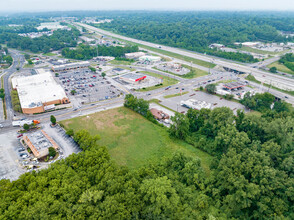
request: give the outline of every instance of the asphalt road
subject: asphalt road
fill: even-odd
[[[271,84],[279,88],[287,90],[293,90],[294,84],[294,79],[286,78],[282,76],[270,73],[247,66],[241,65],[233,62],[227,61],[213,57],[196,53],[197,52],[187,51],[181,49],[165,46],[148,42],[135,39],[123,36],[116,34],[88,25],[80,23],[75,23],[76,25],[80,25],[90,30],[106,35],[118,38],[132,42],[155,48],[179,54],[185,56],[205,61],[209,62],[226,67],[240,71],[252,74],[256,79],[265,83]]]
[[[24,56],[18,52],[19,51],[9,49],[9,52],[13,59],[13,64],[8,69],[3,72],[1,76],[3,76],[5,93],[5,97],[7,114],[7,121],[10,123],[13,118],[13,111],[12,107],[10,91],[11,91],[11,84],[9,80],[10,76],[17,71],[17,68],[21,69],[23,67],[25,60]],[[6,121],[4,124],[7,123]]]

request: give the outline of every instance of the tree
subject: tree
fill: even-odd
[[[151,214],[151,216],[155,216],[163,218],[165,217],[165,213],[171,213],[177,208],[179,203],[180,203],[180,199],[175,190],[172,186],[172,182],[166,177],[161,177],[154,179],[147,179],[143,181],[141,185],[139,190],[141,199],[144,203],[145,208],[143,213],[146,217]]]
[[[28,54],[24,54],[25,59],[28,60],[30,59],[30,55]]]
[[[0,98],[3,100],[5,96],[5,93],[0,93]]]
[[[58,77],[59,75],[59,73],[55,73],[55,76]]]
[[[29,58],[28,63],[29,65],[33,65],[34,64],[32,60],[30,59]]]
[[[31,127],[27,124],[24,124],[23,126],[24,130],[28,131],[30,128]]]
[[[56,124],[56,119],[54,115],[52,115],[50,116],[50,120],[53,126],[54,125]]]
[[[66,132],[67,135],[70,136],[74,136],[74,130],[72,129],[68,129]]]
[[[216,90],[216,85],[214,84],[209,84],[205,86],[207,92],[211,94],[215,94]]]
[[[49,147],[48,149],[49,153],[49,156],[54,158],[57,153],[56,151],[53,147]]]
[[[90,71],[94,72],[95,74],[96,72],[96,68],[95,68],[91,66],[89,66]]]
[[[71,95],[75,95],[76,94],[76,90],[71,90],[70,94],[71,92]]]
[[[275,73],[277,73],[277,68],[275,67],[271,67],[270,70],[270,72]]]
[[[173,137],[179,138],[180,139],[185,140],[189,133],[189,120],[186,116],[186,115],[179,113],[176,112],[174,117],[173,115],[171,118],[172,123],[169,129],[169,134]]]
[[[104,79],[106,75],[106,74],[104,71],[101,75]]]

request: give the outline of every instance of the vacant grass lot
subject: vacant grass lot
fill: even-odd
[[[293,74],[294,76],[294,71],[291,70],[286,67],[285,65],[281,64],[277,61],[267,66],[268,68],[275,67],[276,67],[278,71],[286,73]]]
[[[139,91],[149,91],[160,88],[165,87],[176,84],[179,81],[173,78],[171,78],[167,76],[161,75],[151,72],[145,71],[141,71],[141,72],[146,74],[157,78],[161,78],[163,80],[162,85],[158,86],[156,86],[148,87],[144,89],[140,89]]]
[[[110,64],[117,65],[130,65],[135,62],[131,61],[128,61],[120,60],[113,60],[109,61]]]
[[[262,50],[254,48],[243,46],[239,49],[242,51],[244,51],[260,54],[266,54],[273,55],[281,53],[283,53],[283,51],[281,52],[274,52]]]
[[[155,161],[160,161],[163,157],[168,156],[177,151],[183,152],[186,155],[200,158],[203,168],[209,173],[209,166],[213,158],[212,156],[182,141],[174,140],[169,137],[167,130],[152,123],[133,111],[124,107],[113,109],[107,111],[99,112],[88,116],[84,116],[67,120],[62,122],[66,128],[71,128],[75,131],[82,129],[86,129],[92,134],[99,134],[101,138],[98,143],[107,147],[111,156],[118,164],[127,166],[131,168],[136,168],[142,166],[148,162]]]

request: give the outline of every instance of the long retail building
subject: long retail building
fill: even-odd
[[[52,71],[56,72],[57,71],[65,71],[75,69],[85,68],[90,66],[90,62],[86,61],[82,61],[82,62],[71,63],[60,65],[56,65],[52,66]]]
[[[56,104],[66,104],[70,102],[64,90],[54,79],[50,72],[46,71],[40,71],[43,73],[35,75],[23,77],[16,77],[12,78],[12,85],[13,89],[17,90],[23,114],[31,114],[45,112],[46,110],[53,109]]]

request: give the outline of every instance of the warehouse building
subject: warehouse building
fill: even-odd
[[[127,59],[137,59],[143,56],[145,56],[145,53],[143,52],[134,52],[132,53],[126,53],[125,56]]]
[[[139,59],[140,62],[149,62],[153,63],[160,62],[161,61],[161,57],[155,56],[141,56]]]
[[[134,84],[137,83],[141,82],[146,79],[146,75],[144,75],[140,73],[126,73],[128,74],[123,74],[125,75],[120,76],[120,80],[125,82],[128,83]]]
[[[181,106],[183,106],[187,108],[190,108],[200,110],[204,108],[207,109],[211,109],[211,103],[208,103],[204,101],[197,100],[191,99],[189,99],[185,101],[181,101]]]
[[[18,91],[19,98],[22,110],[24,114],[31,114],[44,112],[55,107],[55,104],[66,104],[70,102],[65,92],[61,86],[54,79],[50,72],[43,72],[45,73],[30,76],[22,77],[16,77],[12,78],[12,87]]]
[[[118,75],[123,74],[129,72],[128,70],[121,68],[113,68],[112,71],[112,73]]]
[[[90,66],[90,62],[86,61],[81,61],[83,62],[71,63],[60,65],[56,65],[52,66],[52,71],[56,72],[61,71],[65,71],[75,69],[85,68]]]
[[[52,147],[56,150],[60,149],[59,148],[59,147],[56,143],[46,132],[42,130],[33,133],[29,133],[29,134],[23,136],[24,145],[29,148],[30,148],[35,157],[39,159],[40,158],[42,158],[48,156],[49,152],[49,148]]]

